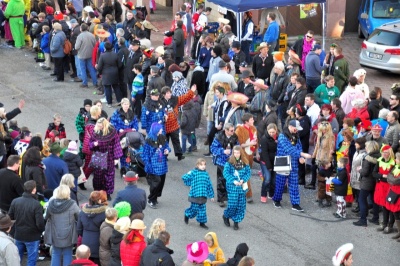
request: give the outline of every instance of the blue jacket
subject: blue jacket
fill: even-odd
[[[137,187],[137,185],[127,185],[124,189],[119,191],[114,201],[113,206],[114,206],[118,203],[124,201],[128,202],[131,206],[131,214],[136,213],[142,213],[146,206],[146,192],[142,189]]]
[[[315,51],[310,51],[308,55],[306,56],[306,60],[305,64],[306,68],[306,77],[315,79],[320,78],[322,70],[324,70],[324,66],[321,66],[320,64],[320,60],[319,55],[314,52]]]
[[[242,186],[236,186],[233,181],[238,181],[243,180],[243,182],[247,182],[250,179],[251,175],[251,170],[249,166],[250,165],[245,165],[242,169],[238,170],[237,171],[233,165],[228,162],[227,162],[224,167],[223,175],[226,180],[226,187],[229,195],[230,194],[238,195],[241,194],[245,194],[246,192],[247,191],[243,190]],[[236,170],[239,176],[235,175]]]
[[[51,155],[43,160],[43,163],[46,167],[45,171],[44,171],[47,183],[49,189],[53,189],[57,188],[60,184],[61,179],[63,175],[69,173],[67,164],[62,159],[55,155],[51,154]]]
[[[205,170],[201,170],[197,168],[195,168],[182,176],[183,181],[186,186],[190,186],[191,188],[189,192],[189,197],[203,197],[214,198],[214,193],[212,184],[210,180],[209,174]]]
[[[49,39],[50,35],[49,33],[45,33],[42,37],[41,40],[40,47],[43,52],[44,53],[48,53],[49,55],[50,51],[50,46]]]
[[[110,121],[111,123],[117,131],[119,134],[120,129],[134,129],[138,132],[138,123],[137,119],[135,115],[131,109],[128,109],[128,113],[125,113],[122,108],[119,109],[114,111],[113,115],[111,117]]]
[[[161,147],[157,147],[153,141],[149,139],[146,139],[146,143],[144,146],[142,156],[141,156],[145,166],[145,171],[147,174],[160,175],[166,174],[168,172],[167,157],[168,156],[164,155],[164,150],[166,149],[170,152],[171,150],[167,142]]]
[[[50,47],[51,56],[55,58],[62,58],[65,56],[64,51],[64,43],[66,39],[66,36],[64,32],[62,31],[57,31],[51,40]]]
[[[279,26],[277,22],[275,21],[271,21],[269,24],[269,25],[265,34],[264,33],[264,38],[263,40],[269,44],[275,42],[277,42],[279,38]]]
[[[205,48],[207,47],[202,47],[199,52],[198,61],[199,62],[201,67],[206,68],[208,69],[210,65],[210,61],[212,57],[211,54],[211,48],[209,49]]]
[[[142,107],[142,111],[141,118],[142,129],[145,129],[149,133],[152,123],[156,122],[161,123],[164,125],[164,133],[165,131],[165,113],[160,102],[155,102],[148,98]],[[148,100],[148,104],[146,103]],[[156,109],[154,108],[157,107]]]
[[[216,135],[211,145],[210,150],[213,156],[213,161],[214,165],[224,166],[230,156],[231,156],[232,152],[231,150],[231,154],[227,155],[223,151],[229,146],[232,150],[234,146],[239,145],[238,138],[235,133],[234,135],[233,135],[229,138],[226,137],[225,132],[223,129],[221,132]]]

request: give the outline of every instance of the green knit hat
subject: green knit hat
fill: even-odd
[[[129,217],[131,212],[131,206],[128,202],[124,201],[118,203],[113,207],[117,210],[118,216],[118,218],[125,217]]]

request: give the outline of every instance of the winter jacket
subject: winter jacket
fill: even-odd
[[[212,76],[217,73],[219,72],[219,62],[222,61],[222,58],[219,56],[215,57],[212,57],[210,60],[210,65],[206,80],[206,82],[208,82],[210,81]]]
[[[67,164],[69,173],[73,175],[76,179],[81,175],[81,171],[80,168],[81,167],[83,166],[83,162],[80,156],[77,154],[72,153],[67,150],[66,150],[64,154],[63,159]]]
[[[276,111],[271,111],[266,113],[262,120],[258,122],[257,127],[257,138],[260,139],[264,133],[267,133],[267,126],[272,123],[273,123],[276,125],[278,125],[278,119]]]
[[[121,266],[120,246],[121,242],[123,238],[124,234],[114,229],[112,232],[110,240],[111,247],[110,251],[111,253],[110,262],[109,266]]]
[[[368,107],[368,111],[370,120],[378,119],[379,113],[379,112],[383,107],[379,101],[380,100],[372,99],[369,102]]]
[[[75,120],[75,126],[77,130],[79,137],[79,139],[82,143],[84,139],[85,125],[86,123],[90,117],[90,112],[87,112],[85,108],[83,107],[84,108],[80,108],[79,114],[77,116]]]
[[[19,252],[17,247],[14,242],[15,242],[13,238],[4,232],[0,231],[0,265],[9,266],[19,266],[21,265],[20,261]]]
[[[119,69],[122,68],[122,64],[123,63],[118,60],[118,55],[115,53],[111,51],[106,51],[100,55],[97,68],[99,74],[102,75],[102,85],[114,85],[119,83]]]
[[[82,236],[82,244],[86,245],[90,248],[91,252],[91,257],[95,258],[99,258],[100,236],[100,227],[102,223],[105,219],[105,211],[108,206],[102,205],[95,205],[91,206],[87,204],[87,205],[83,206],[82,210],[79,214],[77,230],[79,236]]]
[[[143,252],[141,257],[140,266],[175,266],[175,264],[172,258],[171,254],[173,254],[173,251],[167,247],[165,245],[161,240],[158,239],[157,238],[153,244],[146,247]]]
[[[400,126],[398,121],[395,121],[395,122],[391,124],[389,122],[389,125],[386,130],[385,135],[384,137],[387,139],[388,143],[392,148],[394,152],[397,152],[397,150],[399,146],[399,138]]]
[[[66,36],[64,32],[62,31],[56,31],[54,36],[51,38],[50,47],[50,52],[52,57],[55,58],[62,58],[65,56],[64,51],[64,43],[66,39]]]
[[[288,109],[292,107],[297,104],[304,106],[305,104],[305,97],[307,93],[307,88],[305,87],[300,87],[299,89],[295,89],[292,94],[292,98],[290,100],[288,105]]]
[[[110,240],[114,229],[114,225],[111,223],[109,223],[107,219],[101,224],[100,229],[100,241],[99,256],[101,264],[102,265],[109,265],[111,257],[111,244]]]
[[[343,119],[345,118],[345,114],[342,108],[341,108],[334,111],[332,112],[335,113],[337,121],[338,121],[339,126],[340,130],[343,128]]]
[[[358,89],[350,87],[347,87],[345,91],[341,94],[340,98],[339,98],[342,104],[341,106],[346,115],[347,114],[350,113],[353,107],[352,105],[352,101],[356,99],[365,99],[364,94]]]
[[[155,122],[164,124],[165,122],[165,117],[166,113],[164,111],[163,106],[160,101],[154,101],[150,99],[146,99],[143,105],[142,106],[142,112],[140,122],[141,120],[141,128],[146,130],[146,132],[150,132],[151,125]]]
[[[60,183],[61,179],[63,175],[69,173],[67,164],[60,158],[56,155],[51,154],[51,155],[43,160],[43,164],[46,166],[45,170],[45,174],[47,183],[47,187],[50,189],[54,189],[58,187]]]
[[[144,236],[139,233],[133,230],[129,232],[127,236],[127,241],[129,238],[129,243],[126,243],[126,240],[122,240],[120,246],[120,252],[122,265],[133,266],[139,266],[141,257],[143,251],[146,247],[146,243],[144,237]]]
[[[184,33],[182,29],[183,28],[176,28],[174,32],[174,34],[173,38],[174,42],[175,56],[178,57],[183,57],[184,55],[184,50],[185,42]]]
[[[113,204],[114,207],[117,203],[124,201],[128,202],[131,206],[131,214],[138,213],[142,213],[143,211],[146,207],[147,198],[146,197],[146,193],[143,189],[139,188],[135,185],[131,184],[126,186],[125,189],[119,190]]]
[[[338,172],[337,175],[332,181],[334,184],[334,192],[336,196],[347,196],[348,185],[348,181],[347,170],[344,168],[340,170],[338,168]]]
[[[160,175],[166,174],[168,171],[167,156],[163,154],[166,149],[170,152],[171,150],[167,142],[158,145],[157,143],[148,138],[147,137],[143,150],[142,157],[145,167],[145,171],[147,174]]]
[[[21,196],[22,196],[23,192],[24,192],[23,183],[21,179],[14,171],[7,169],[9,168],[4,168],[0,170],[0,209],[4,211],[8,212],[11,204],[13,200]]]
[[[260,160],[269,170],[273,169],[275,156],[276,155],[277,147],[277,140],[276,140],[269,135],[265,130],[265,134],[263,134],[259,141],[261,150],[260,156]]]
[[[206,91],[205,84],[206,80],[204,76],[204,71],[203,67],[197,65],[193,71],[192,76],[189,86],[190,89],[192,86],[192,85],[196,84],[198,93],[198,95],[204,95]]]
[[[47,187],[47,183],[44,172],[44,166],[41,164],[37,166],[26,166],[24,169],[24,176],[22,179],[23,183],[30,180],[34,180],[36,183],[36,187],[38,197],[39,195],[39,200],[43,200],[43,193],[44,191]]]
[[[367,155],[367,154],[364,148],[363,150],[359,150],[354,154],[352,164],[352,168],[350,174],[350,181],[351,187],[355,189],[360,190],[360,171],[362,167],[362,164],[365,159],[365,158]]]
[[[356,108],[352,108],[351,112],[347,114],[346,118],[350,118],[354,120],[355,118],[359,118],[363,120],[370,120],[369,113],[366,105],[365,107],[364,107],[360,109]]]
[[[330,104],[332,99],[341,97],[340,96],[340,92],[339,89],[335,86],[328,88],[326,84],[321,84],[316,88],[314,92],[315,98],[315,102],[321,106],[324,104]]]
[[[63,123],[59,123],[61,124],[57,126],[53,123],[49,123],[49,125],[46,131],[45,135],[45,139],[50,138],[50,134],[52,130],[55,130],[59,132],[58,138],[61,140],[62,139],[67,137],[65,127]]]
[[[188,90],[184,95],[178,96],[171,96],[171,100],[167,100],[163,97],[161,100],[161,103],[165,112],[166,113],[168,117],[165,124],[166,132],[166,133],[170,133],[175,131],[179,129],[178,115],[178,107],[179,107],[187,103],[192,99],[194,95],[192,90]]]
[[[183,106],[183,110],[181,118],[180,128],[181,128],[182,135],[190,135],[190,134],[195,132],[196,127],[197,123],[198,122],[196,118],[198,118],[196,111],[194,108],[194,104],[191,100],[184,105]]]
[[[129,111],[125,112],[122,108],[115,110],[111,117],[110,122],[114,127],[119,134],[120,130],[131,129],[135,129],[133,130],[138,131],[138,122],[137,118],[131,108],[127,110]]]
[[[253,114],[255,120],[254,125],[258,125],[258,122],[261,121],[263,115],[265,111],[265,106],[267,102],[268,97],[267,96],[268,92],[265,90],[261,89],[255,93],[255,95],[250,104],[247,104],[248,111]]]
[[[333,65],[334,71],[333,75],[334,75],[335,82],[335,86],[337,86],[341,92],[344,90],[348,82],[349,76],[350,75],[349,64],[347,60],[342,56],[344,55],[340,55],[336,57],[335,57]]]
[[[150,98],[150,93],[153,89],[157,89],[160,93],[161,92],[161,88],[165,86],[166,85],[164,79],[157,74],[158,75],[153,76],[149,76],[148,78],[148,82],[146,92],[146,99],[149,98]]]
[[[214,198],[214,194],[213,187],[211,182],[210,177],[206,170],[201,170],[197,168],[195,168],[182,176],[182,179],[185,185],[191,187],[188,196],[191,197],[203,197]]]
[[[78,206],[74,200],[70,199],[54,199],[53,197],[50,201],[46,210],[46,216],[45,214],[46,223],[44,239],[44,243],[51,245],[58,248],[64,248],[71,247],[77,243],[77,239],[78,237],[76,225],[77,225],[78,215],[80,210]]]
[[[225,263],[225,258],[223,250],[220,248],[218,240],[216,233],[212,232],[208,232],[205,237],[210,236],[213,240],[213,245],[208,247],[209,254],[208,258],[210,259],[211,257],[211,265],[217,265],[217,263],[222,264],[220,263]],[[239,187],[240,189],[242,188],[240,187]]]
[[[362,167],[360,171],[360,189],[368,191],[373,191],[375,188],[375,179],[373,176],[373,171],[377,162],[377,160],[380,156],[379,150],[375,152],[367,155],[362,162]]]
[[[283,72],[282,74],[278,76],[276,73],[274,79],[271,83],[270,89],[270,97],[278,103],[283,103],[284,98],[286,90],[286,88],[290,81],[289,77]]]
[[[50,38],[50,33],[45,33],[44,35],[43,33],[40,43],[40,48],[43,52],[44,53],[50,54],[50,43],[49,36]]]
[[[202,114],[202,108],[201,106],[203,102],[202,97],[198,95],[194,97],[192,101],[193,101],[193,107],[197,116],[196,117],[196,128],[199,128],[201,122]]]
[[[28,193],[24,192],[20,198],[14,199],[11,204],[10,209],[8,214],[12,220],[16,220],[14,225],[15,231],[14,239],[20,241],[27,242],[31,242],[40,240],[45,227],[43,215],[43,209],[35,195]]]
[[[242,80],[238,82],[237,92],[239,92],[245,94],[249,99],[248,98],[248,102],[251,102],[254,96],[255,96],[254,85],[252,83],[248,83],[247,86]]]
[[[269,51],[267,57],[263,59],[260,54],[255,55],[253,59],[252,70],[256,78],[262,79],[265,80],[270,77],[271,72],[274,66],[273,57],[272,55]],[[240,62],[239,63],[239,64],[244,61],[246,61],[244,60]],[[236,66],[236,61],[235,64]]]
[[[88,59],[92,58],[92,52],[95,46],[96,42],[96,40],[93,34],[92,34],[88,31],[82,31],[78,36],[76,40],[75,47],[79,59]]]
[[[314,52],[315,51],[311,51],[307,54],[305,62],[305,69],[306,79],[320,79],[322,71],[323,70],[324,70],[325,65],[321,66],[320,64],[320,60],[319,55]]]

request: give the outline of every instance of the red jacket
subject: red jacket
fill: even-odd
[[[354,119],[356,118],[360,118],[362,120],[370,120],[369,118],[368,107],[366,106],[360,109],[354,108],[353,107],[350,113],[348,113],[346,117]]]
[[[77,259],[72,261],[71,265],[75,265],[90,266],[98,266],[98,265],[88,259]]]
[[[140,264],[141,256],[143,251],[146,247],[146,243],[143,235],[141,235],[138,231],[134,230],[132,230],[127,237],[128,243],[124,240],[121,241],[120,246],[120,253],[122,265],[127,266],[139,266]]]
[[[194,95],[192,91],[190,90],[184,95],[176,97],[178,98],[178,103],[173,107],[173,111],[165,111],[165,114],[166,112],[168,117],[165,125],[166,129],[166,133],[170,133],[175,131],[180,128],[179,124],[178,119],[177,120],[179,114],[178,111],[178,107],[182,106],[188,102],[192,99]],[[164,103],[164,98],[162,101],[163,105]],[[173,96],[171,97],[175,97],[177,96]]]

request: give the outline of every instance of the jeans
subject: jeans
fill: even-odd
[[[308,78],[306,77],[307,92],[310,93],[314,93],[315,89],[320,85],[321,85],[321,81],[320,78]]]
[[[211,130],[214,125],[214,121],[207,121],[207,134],[208,136]]]
[[[113,89],[116,97],[116,101],[119,103],[120,103],[122,98],[120,89],[118,84],[114,84],[112,85],[103,85],[107,102],[107,104],[112,104],[112,91]]]
[[[60,248],[52,246],[51,261],[51,266],[62,266],[60,265],[66,266],[70,265],[72,261],[72,250],[73,246],[64,248]],[[61,259],[62,257],[63,264],[61,264]]]
[[[250,46],[252,42],[253,41],[241,41],[241,50],[245,53],[246,57],[246,61],[249,65],[252,61],[252,60],[250,56]]]
[[[81,79],[81,71],[80,60],[79,60],[77,55],[74,56],[75,60],[76,71],[77,77]]]
[[[266,165],[262,163],[260,163],[262,174],[264,178],[262,185],[261,192],[261,197],[267,197],[267,194],[269,191],[270,186],[271,178],[274,173],[275,172],[271,172],[273,171],[268,170]]]
[[[81,74],[82,84],[84,85],[88,85],[87,75],[87,71],[88,69],[94,86],[97,86],[97,73],[91,62],[91,58],[87,58],[89,59],[79,59],[80,68],[81,70]]]
[[[364,223],[366,224],[367,222],[368,208],[368,204],[367,200],[368,196],[373,194],[373,191],[369,191],[361,189],[359,194],[358,201],[359,206],[360,210],[360,220]],[[376,221],[379,220],[379,216],[376,216],[375,213],[372,219]]]
[[[23,256],[24,252],[24,248],[26,247],[27,253],[27,266],[36,266],[37,256],[38,258],[39,243],[40,241],[39,240],[30,242],[28,242],[16,240],[15,243],[18,249],[21,261],[22,261]]]
[[[191,152],[193,147],[194,147],[193,142],[193,137],[191,137],[195,134],[185,135],[187,134],[183,134],[181,135],[182,149],[182,153],[185,153],[186,151],[186,142],[188,141],[190,145],[189,149],[187,150],[190,152]]]
[[[273,41],[275,42],[267,43],[270,45],[269,50],[270,51],[275,51],[275,49],[277,45],[277,41]]]

